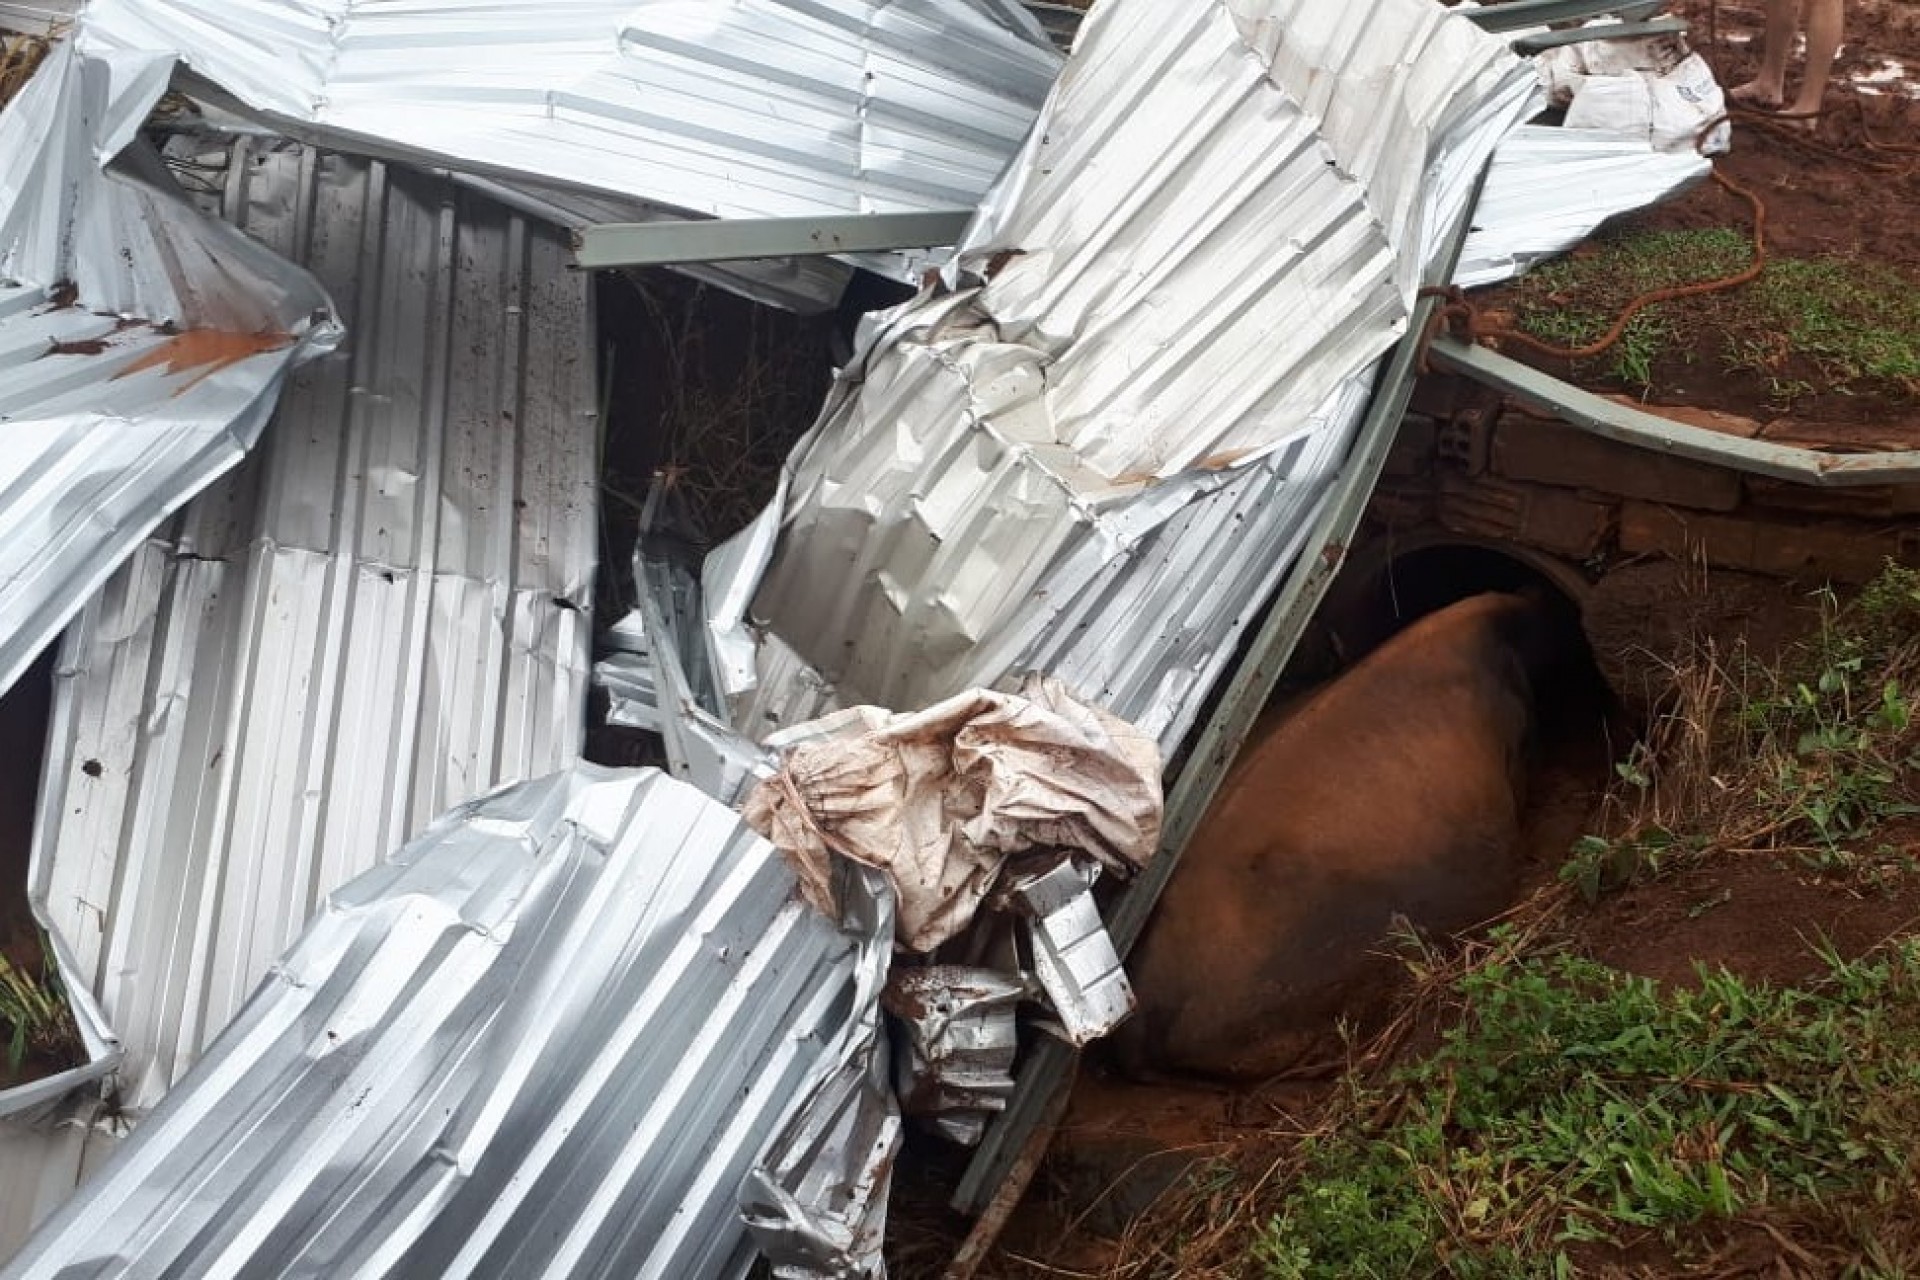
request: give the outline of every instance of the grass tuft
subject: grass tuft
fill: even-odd
[[[15,964],[4,952],[0,952],[0,1046],[4,1046],[5,1075],[18,1078],[30,1056],[65,1063],[74,1060],[82,1045],[48,950],[41,974],[36,976]]]
[[[1259,1230],[1249,1250],[1260,1274],[1285,1280],[1433,1274],[1520,1276],[1574,1274],[1589,1246],[1620,1247],[1651,1234],[1676,1243],[1678,1229],[1774,1206],[1861,1196],[1891,1211],[1920,1190],[1920,1116],[1910,1104],[1920,1093],[1920,943],[1849,963],[1829,955],[1827,980],[1804,988],[1774,988],[1723,972],[1702,973],[1698,989],[1669,990],[1570,954],[1554,954],[1486,964],[1455,984],[1461,1017],[1431,1057],[1395,1072],[1367,1101],[1398,1103],[1391,1123],[1310,1139],[1302,1176]]]
[[[1831,593],[1819,594],[1820,623],[1813,635],[1772,663],[1761,663],[1743,650],[1722,656],[1708,644],[1665,666],[1669,697],[1646,737],[1617,767],[1617,782],[1608,797],[1609,834],[1585,836],[1572,850],[1561,877],[1588,897],[1713,853],[1786,852],[1821,872],[1874,881],[1909,868],[1910,857],[1874,842],[1887,822],[1920,814],[1920,726],[1913,703],[1920,690],[1920,572],[1891,563],[1844,609]]]

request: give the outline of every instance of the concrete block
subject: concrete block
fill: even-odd
[[[1628,502],[1621,509],[1619,535],[1620,550],[1630,554],[1660,554],[1683,560],[1701,554],[1710,565],[1805,581],[1832,580],[1862,583],[1877,574],[1888,557],[1911,564],[1920,563],[1920,531],[1898,524],[1880,525],[1862,521],[1783,516],[1769,519],[1700,513],[1640,502]]]
[[[1505,481],[1490,477],[1443,476],[1438,509],[1439,524],[1453,532],[1490,539],[1518,542],[1574,559],[1588,559],[1607,547],[1615,520],[1613,504],[1566,489]]]
[[[1709,511],[1731,511],[1738,507],[1742,495],[1739,475],[1733,471],[1692,462],[1607,440],[1566,424],[1510,412],[1502,418],[1495,433],[1492,458],[1493,471],[1507,478],[1605,493]]]

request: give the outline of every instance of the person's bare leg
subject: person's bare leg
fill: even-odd
[[[1733,89],[1730,95],[1735,101],[1763,107],[1779,108],[1785,97],[1785,69],[1793,45],[1797,24],[1798,0],[1767,0],[1763,58],[1760,72],[1755,78]]]
[[[1843,0],[1806,0],[1807,53],[1805,70],[1800,91],[1790,109],[1790,114],[1807,116],[1806,124],[1810,128],[1816,123],[1811,117],[1822,109],[1832,66],[1842,39],[1843,19]]]

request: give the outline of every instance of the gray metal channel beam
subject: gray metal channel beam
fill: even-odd
[[[1920,482],[1920,450],[1851,454],[1836,454],[1710,431],[1597,396],[1488,348],[1441,336],[1432,342],[1429,354],[1434,365],[1499,389],[1533,411],[1543,413],[1607,439],[1682,458],[1785,481],[1826,488]]]
[[[1168,792],[1159,853],[1121,895],[1107,918],[1107,928],[1123,960],[1141,933],[1195,828],[1208,808],[1338,568],[1373,491],[1412,392],[1418,355],[1439,299],[1429,296],[1418,299],[1404,337],[1389,356],[1349,457],[1299,557],[1285,576],[1270,608]],[[997,1122],[989,1128],[955,1191],[952,1207],[973,1217],[981,1214],[998,1193],[1032,1133],[1055,1114],[1072,1082],[1076,1051],[1064,1042],[1047,1036],[1020,1071],[1017,1090]],[[1436,280],[1450,279],[1478,200],[1478,193],[1466,203],[1467,214],[1450,234]]]
[[[1513,41],[1512,46],[1517,53],[1530,56],[1552,48],[1604,39],[1611,40],[1642,38],[1666,34],[1682,34],[1690,29],[1687,21],[1675,18],[1664,18],[1643,22],[1626,22],[1595,28],[1570,28],[1521,37]]]
[[[970,209],[925,212],[760,219],[739,218],[606,224],[586,227],[575,233],[576,261],[583,268],[625,267],[885,251],[955,244],[973,214]]]
[[[1665,7],[1665,0],[1535,0],[1512,0],[1462,12],[1465,16],[1489,32],[1504,32],[1554,23],[1584,21],[1592,18],[1613,15],[1629,21],[1650,17]]]

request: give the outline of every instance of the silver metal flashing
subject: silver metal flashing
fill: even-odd
[[[73,19],[80,7],[81,0],[0,0],[0,29],[29,35],[46,36],[63,32],[71,26]]]
[[[1513,32],[1546,25],[1611,15],[1630,20],[1648,18],[1665,7],[1665,0],[1508,0],[1502,3],[1476,6],[1462,12],[1489,32]]]
[[[724,1278],[745,1275],[755,1253],[737,1201],[743,1181],[808,1096],[831,1092],[848,1063],[885,1058],[872,1023],[892,932],[884,903],[870,901],[845,930],[801,904],[788,868],[724,806],[656,772],[581,767],[458,807],[382,865],[339,887],[193,1072],[1,1275],[13,1278],[137,1274]],[[827,1170],[833,1153],[812,1150],[812,1168]]]
[[[578,755],[583,721],[596,527],[594,394],[587,278],[568,270],[563,236],[436,179],[284,143],[240,140],[223,177],[226,207],[262,243],[309,263],[341,300],[351,339],[294,378],[261,451],[195,501],[116,573],[67,634],[56,670],[54,721],[38,810],[31,889],[80,1005],[96,1010],[124,1050],[117,1091],[128,1114],[138,1117],[196,1060],[332,889],[371,866],[448,807],[505,781],[548,773]]]
[[[1627,40],[1687,33],[1691,26],[1685,19],[1663,18],[1649,21],[1610,23],[1605,25],[1525,34],[1514,40],[1513,47],[1518,51],[1530,55],[1565,46],[1599,40]]]
[[[718,263],[676,263],[675,272],[759,303],[803,315],[819,314],[836,308],[855,267],[834,258],[810,255],[778,259],[760,259]],[[607,224],[683,221],[671,213],[632,199],[581,192],[523,180],[505,182],[449,171],[451,180],[491,197],[501,204],[579,234]],[[901,261],[895,258],[871,265],[888,270],[900,268]]]
[[[312,277],[187,204],[176,191],[149,180],[153,158],[140,143],[130,162],[143,176],[102,167],[121,148],[109,102],[144,111],[164,86],[132,59],[112,67],[61,42],[0,118],[0,413],[0,691],[9,686],[144,537],[183,502],[236,463],[259,436],[290,368],[339,340],[327,296]]]
[[[1100,869],[1088,861],[1064,857],[1043,872],[1014,878],[1003,891],[1028,922],[1034,974],[1058,1017],[1058,1033],[1069,1043],[1080,1048],[1108,1034],[1136,1008],[1132,988],[1090,892]]]
[[[775,218],[972,208],[1018,144],[1059,67],[1059,55],[1017,5],[995,0],[774,0],[753,4],[650,4],[627,0],[570,0],[566,7],[504,8],[490,0],[430,0],[399,6],[357,0],[93,0],[82,22],[83,41],[102,47],[176,52],[203,84],[277,128],[310,141],[511,181],[527,180],[645,201],[682,217]]]

